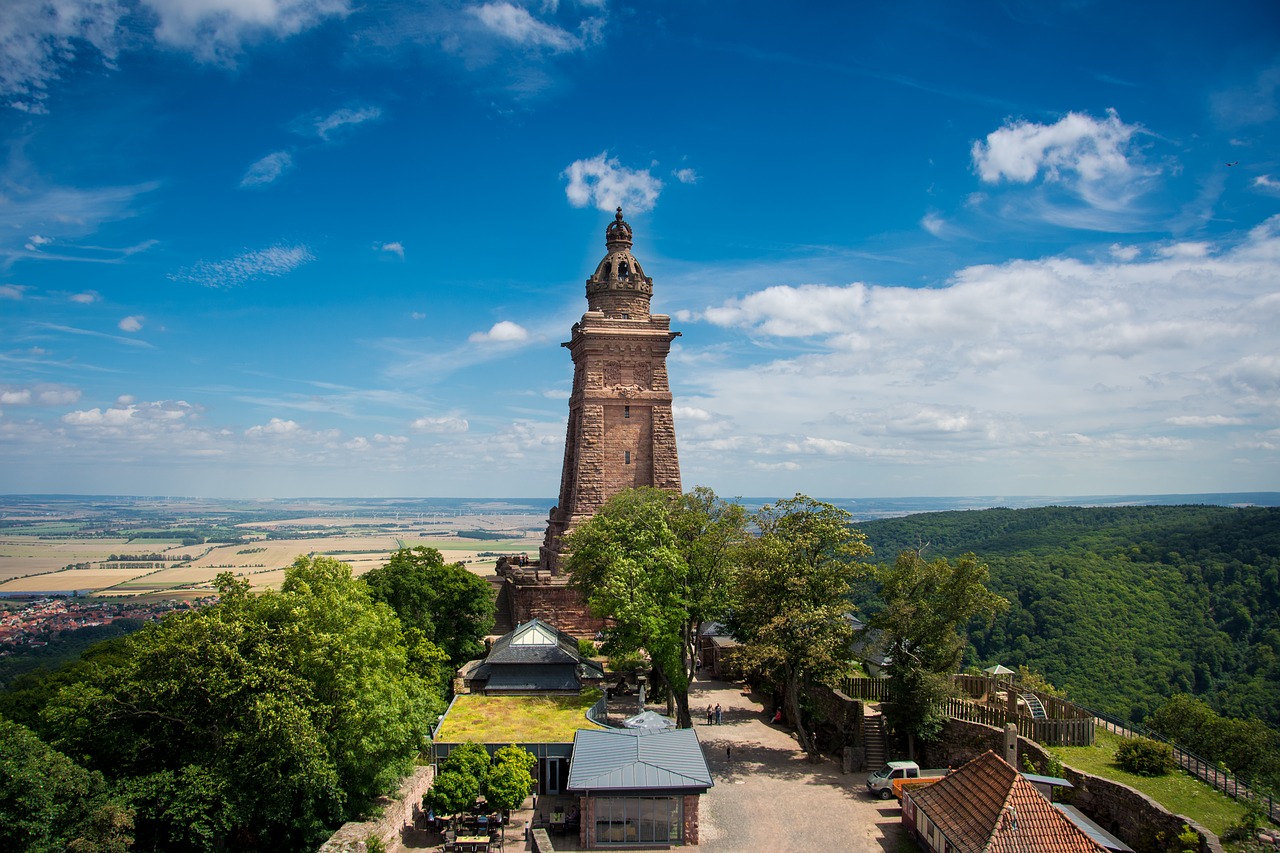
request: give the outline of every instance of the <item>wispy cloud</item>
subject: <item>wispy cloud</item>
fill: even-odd
[[[157,43],[187,52],[200,61],[232,65],[246,43],[268,38],[283,39],[310,28],[327,19],[346,15],[350,10],[349,0],[254,0],[242,3],[208,0],[7,0],[0,21],[0,99],[10,107],[27,112],[45,112],[49,91],[69,64],[91,58],[112,69],[120,52]],[[155,24],[153,31],[146,29],[144,22]]]
[[[405,250],[403,244],[398,241],[381,243],[378,247],[380,251],[396,255],[403,259],[405,255]]]
[[[114,262],[151,246],[154,242],[148,241],[138,247],[116,248],[76,245],[76,240],[97,230],[102,224],[133,217],[138,197],[159,188],[157,181],[125,186],[85,188],[53,185],[29,165],[20,151],[14,151],[0,181],[0,196],[5,200],[0,206],[0,256],[10,259],[59,260]]]
[[[240,182],[240,187],[255,187],[272,184],[293,168],[294,162],[290,152],[282,150],[268,154],[251,165],[245,173]]]
[[[383,112],[379,106],[362,106],[338,109],[324,116],[310,118],[304,126],[307,132],[327,142],[332,141],[344,132],[365,123],[380,118]]]
[[[139,332],[143,327],[145,317],[138,315],[131,315],[123,318],[116,326],[123,331],[130,332]]]
[[[0,286],[0,299],[5,299],[17,301],[23,299],[25,293],[29,288],[23,285],[4,284]]]
[[[698,174],[694,169],[686,167],[674,170],[672,174],[681,184],[696,184],[699,178]]]
[[[171,280],[215,288],[235,287],[256,279],[282,276],[313,260],[314,256],[307,247],[300,245],[291,246],[279,245],[265,249],[246,252],[234,258],[218,261],[202,261],[167,276]]]
[[[566,52],[578,50],[598,40],[601,19],[589,18],[581,23],[577,33],[572,33],[560,27],[535,18],[528,9],[502,0],[473,7],[467,10],[478,19],[484,27],[505,39],[523,47],[545,48],[555,52]]]
[[[60,77],[63,67],[84,53],[90,53],[110,68],[118,52],[121,34],[119,25],[126,12],[125,5],[115,0],[9,0],[0,19],[0,96],[10,107],[27,112],[44,112],[50,86]]]
[[[607,150],[595,157],[574,161],[560,175],[567,179],[566,194],[571,205],[578,208],[593,205],[602,211],[612,211],[620,205],[627,211],[644,212],[653,209],[663,186],[663,182],[648,171],[624,167],[617,158],[609,158]]]
[[[37,327],[53,331],[80,336],[100,338],[123,344],[128,346],[146,348],[153,348],[153,345],[140,339],[124,337],[97,331],[51,323],[36,323]]]

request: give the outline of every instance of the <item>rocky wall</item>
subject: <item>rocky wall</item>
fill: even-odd
[[[422,813],[421,806],[423,796],[430,787],[435,769],[429,766],[419,766],[403,780],[395,796],[380,798],[377,805],[381,810],[381,816],[366,822],[348,822],[338,829],[319,849],[318,853],[366,853],[365,841],[371,836],[378,838],[390,849],[398,840],[404,828],[413,826]]]

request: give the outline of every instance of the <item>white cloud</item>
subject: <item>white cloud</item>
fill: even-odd
[[[277,151],[265,156],[251,165],[247,170],[240,182],[241,187],[253,187],[267,185],[275,182],[293,167],[293,157],[288,151]]]
[[[345,16],[351,9],[347,0],[141,0],[158,16],[158,24],[153,34],[158,42],[187,51],[201,61],[231,64],[246,42],[267,38],[283,39],[311,28],[328,18]]]
[[[1013,182],[1029,183],[1043,172],[1046,180],[1064,180],[1070,173],[1090,182],[1112,177],[1127,177],[1135,170],[1127,157],[1132,137],[1142,129],[1138,126],[1125,124],[1114,110],[1109,110],[1106,119],[1099,120],[1085,114],[1071,112],[1054,124],[1047,125],[1024,121],[1009,121],[1001,128],[988,134],[985,142],[975,140],[970,153],[982,181],[996,183],[1003,179]]]
[[[4,284],[0,286],[0,299],[5,299],[17,301],[23,299],[25,291],[29,289],[28,286],[8,284]]]
[[[426,433],[437,433],[441,434],[462,433],[470,431],[467,419],[454,417],[432,417],[422,416],[411,422],[410,427],[416,431]]]
[[[286,437],[300,434],[304,430],[296,421],[272,417],[267,424],[252,426],[245,431],[246,436],[253,438],[276,437]]]
[[[12,107],[27,112],[43,112],[49,88],[60,76],[62,68],[88,49],[107,65],[111,66],[117,54],[121,34],[119,24],[126,11],[125,4],[114,0],[7,0],[0,18],[0,96]]]
[[[1246,419],[1238,417],[1231,417],[1220,415],[1205,415],[1201,416],[1176,416],[1165,419],[1167,423],[1176,426],[1202,426],[1206,427],[1219,426],[1233,426],[1247,423]]]
[[[288,246],[280,245],[261,250],[251,251],[230,259],[211,262],[202,260],[192,266],[167,276],[170,280],[217,288],[232,287],[263,277],[280,277],[313,260],[314,256],[304,245]]]
[[[133,0],[6,0],[0,20],[0,98],[13,108],[29,112],[44,112],[49,91],[66,66],[89,57],[112,69],[121,50],[147,45],[152,40],[190,53],[199,60],[231,64],[246,42],[266,38],[285,38],[311,28],[327,18],[346,15],[350,9],[348,0]],[[137,24],[151,15],[157,26],[147,34]]]
[[[1109,246],[1109,251],[1112,257],[1120,261],[1127,262],[1135,260],[1140,255],[1141,251],[1137,246],[1128,246],[1116,243]]]
[[[1280,216],[1245,234],[1222,240],[1121,246],[1095,260],[1054,257],[962,268],[943,287],[901,287],[866,283],[774,285],[708,307],[699,315],[708,323],[745,332],[758,346],[737,345],[735,358],[688,358],[698,369],[673,370],[672,381],[698,409],[715,413],[714,430],[678,413],[683,464],[724,479],[723,490],[734,491],[745,458],[797,461],[810,480],[796,486],[849,494],[839,483],[857,479],[861,494],[1115,493],[1214,489],[1213,482],[1237,483],[1238,458],[1256,453],[1245,446],[1266,444],[1260,425],[1280,419],[1280,359],[1273,330],[1280,327],[1280,301],[1273,284],[1280,276]],[[1253,454],[1254,484],[1273,477],[1280,459]],[[829,458],[828,468],[805,460]]]
[[[498,321],[486,332],[477,332],[470,335],[468,340],[474,343],[517,343],[525,341],[529,338],[529,333],[525,328],[511,321]]]
[[[196,408],[185,401],[132,402],[132,398],[121,398],[115,406],[70,412],[62,416],[61,421],[71,426],[116,432],[127,430],[154,432],[188,420],[197,412]]]
[[[101,300],[101,296],[97,291],[90,290],[74,294],[69,297],[70,301],[80,304],[92,304]]]
[[[713,417],[710,412],[696,407],[675,405],[673,408],[673,413],[677,419],[682,420],[705,422],[711,421]]]
[[[0,385],[0,404],[16,406],[60,406],[77,402],[81,396],[81,390],[62,385],[42,383],[30,386]]]
[[[380,244],[379,249],[384,252],[394,254],[404,259],[405,251],[403,244],[397,241]]]
[[[933,212],[925,215],[921,220],[921,226],[928,232],[936,237],[942,237],[947,225],[946,221],[941,217]]]
[[[144,317],[140,315],[131,315],[122,319],[118,324],[118,328],[127,332],[139,332],[143,327]]]
[[[580,49],[595,40],[596,27],[584,21],[580,33],[576,35],[554,25],[538,20],[526,9],[508,2],[502,1],[482,4],[468,9],[486,29],[518,45],[537,48],[547,48],[554,52],[566,52]]]
[[[607,151],[592,158],[575,161],[560,174],[569,180],[565,193],[573,207],[585,207],[593,204],[600,210],[611,211],[620,206],[626,211],[643,212],[653,209],[664,183],[648,171],[623,167],[617,158],[610,158]]]
[[[340,133],[369,121],[375,120],[381,117],[382,109],[376,106],[365,106],[353,108],[342,108],[334,111],[326,116],[313,119],[310,128],[311,132],[319,138],[325,141],[330,141]]]
[[[1269,192],[1280,192],[1280,180],[1274,179],[1269,175],[1260,175],[1254,179],[1253,185],[1257,188]]]
[[[682,168],[673,171],[673,175],[680,183],[687,184],[696,184],[699,177],[695,170],[691,168]]]

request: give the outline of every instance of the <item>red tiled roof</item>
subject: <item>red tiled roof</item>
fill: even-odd
[[[1031,850],[1041,853],[1097,853],[1102,849],[1058,810],[1009,764],[992,751],[987,751],[936,783],[926,787],[905,792],[918,811],[923,812],[960,853],[1020,853]]]

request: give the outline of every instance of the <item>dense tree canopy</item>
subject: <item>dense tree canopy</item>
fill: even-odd
[[[418,629],[427,640],[442,648],[454,667],[484,654],[483,637],[492,630],[494,623],[493,589],[484,579],[466,570],[461,563],[446,564],[438,549],[419,546],[399,550],[392,554],[387,564],[364,574],[361,579],[369,588],[374,599],[390,605],[406,630]]]
[[[692,726],[687,695],[696,665],[697,630],[700,623],[718,615],[724,609],[731,568],[746,536],[743,508],[721,500],[705,487],[678,497],[649,487],[619,493],[567,539],[568,569],[574,585],[582,591],[593,613],[613,619],[615,624],[606,637],[605,651],[612,655],[645,651],[675,705],[678,725]]]
[[[45,744],[25,727],[0,716],[0,825],[3,829],[0,849],[30,853],[61,853],[66,850],[97,851],[101,853],[124,853],[132,839],[133,817],[131,810],[109,797],[107,782],[101,774],[88,771]]]
[[[59,687],[40,711],[40,734],[69,757],[113,781],[136,811],[136,850],[309,849],[344,819],[356,815],[372,798],[390,788],[414,758],[442,701],[411,669],[400,625],[391,609],[371,599],[367,587],[353,578],[349,567],[326,557],[300,558],[288,569],[281,591],[250,596],[247,583],[223,574],[219,579],[222,603],[189,613],[174,613],[122,641],[122,653],[99,661]]]
[[[968,662],[1029,666],[1066,691],[1073,700],[1139,723],[1176,691],[1196,695],[1224,716],[1261,719],[1280,728],[1280,508],[1195,506],[1089,508],[1071,507],[936,513],[867,522],[861,526],[878,555],[893,554],[927,541],[930,552],[951,557],[974,551],[991,567],[990,588],[1010,601],[1011,607],[991,623],[970,626]],[[864,591],[859,600],[870,609],[880,606],[875,594]]]
[[[859,560],[870,553],[861,534],[852,529],[848,512],[799,494],[792,499],[763,507],[753,518],[759,533],[748,545],[736,571],[728,623],[735,637],[743,643],[742,653],[745,663],[768,674],[782,687],[787,716],[796,726],[800,743],[812,758],[818,755],[818,745],[803,723],[799,701],[803,686],[838,675],[847,667],[853,627],[847,617],[852,584],[870,570]]]

